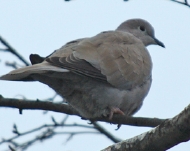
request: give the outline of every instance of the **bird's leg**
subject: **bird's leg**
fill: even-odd
[[[113,116],[114,113],[121,114],[121,115],[125,115],[119,108],[115,107],[111,107],[110,110],[109,119],[111,120]]]

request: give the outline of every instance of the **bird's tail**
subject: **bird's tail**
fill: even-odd
[[[4,75],[0,77],[0,80],[18,81],[34,81],[32,77],[29,76],[32,74],[41,74],[45,73],[49,71],[60,72],[69,72],[67,71],[69,70],[58,67],[54,66],[47,62],[44,62],[30,66],[25,67],[18,69],[12,71],[7,74]]]

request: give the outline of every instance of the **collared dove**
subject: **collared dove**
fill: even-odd
[[[30,59],[33,65],[18,69],[0,77],[1,80],[24,81],[38,81],[47,85],[53,89],[64,98],[67,100],[68,104],[78,111],[81,116],[88,119],[104,116],[112,118],[113,114],[124,114],[129,116],[132,115],[139,110],[142,105],[144,99],[148,93],[151,85],[152,77],[152,61],[146,46],[154,44],[165,47],[163,43],[156,39],[154,34],[154,30],[150,23],[142,19],[131,19],[124,22],[114,31],[110,31],[102,32],[95,36],[90,38],[85,38],[72,41],[67,43],[62,47],[54,52],[46,58],[42,58],[37,55],[31,55]]]

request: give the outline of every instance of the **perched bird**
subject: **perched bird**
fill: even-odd
[[[152,63],[151,58],[146,46],[153,44],[165,47],[164,44],[155,38],[154,30],[150,23],[142,19],[131,19],[124,22],[115,30],[102,32],[95,36],[90,38],[85,38],[72,41],[67,43],[62,47],[45,58],[43,58],[38,55],[31,55],[30,59],[33,65],[18,69],[0,77],[1,80],[24,81],[38,81],[47,85],[56,91],[60,95],[67,100],[68,104],[78,111],[81,116],[88,119],[92,119],[98,117],[105,116],[111,119],[114,114],[132,115],[139,110],[142,105],[144,99],[148,93],[151,85],[152,77]]]

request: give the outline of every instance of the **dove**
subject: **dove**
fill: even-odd
[[[104,31],[92,37],[74,40],[69,42],[48,56],[44,58],[36,54],[29,55],[32,65],[17,69],[7,74],[0,77],[1,80],[22,81],[38,81],[47,85],[54,90],[67,101],[68,104],[78,111],[81,117],[88,119],[92,119],[100,117],[105,117],[112,119],[113,115],[116,114],[131,116],[141,108],[142,104],[150,89],[152,81],[152,62],[151,57],[146,47],[150,45],[158,45],[165,48],[164,44],[155,37],[154,29],[150,23],[142,19],[130,19],[120,24],[116,30]]]

